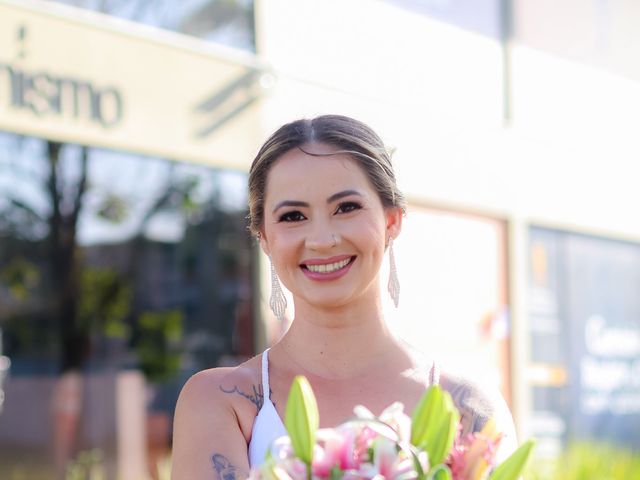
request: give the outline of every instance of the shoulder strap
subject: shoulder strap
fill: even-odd
[[[265,401],[270,399],[269,375],[268,364],[268,355],[269,347],[262,354],[262,369],[261,373],[262,375],[262,381],[263,397]]]
[[[431,367],[429,375],[429,385],[438,385],[439,383],[440,376],[440,372],[438,367],[435,361],[433,361],[432,367]]]

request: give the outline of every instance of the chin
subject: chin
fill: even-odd
[[[332,295],[315,295],[303,296],[301,297],[306,304],[317,309],[332,309],[341,308],[347,306],[354,301],[352,295],[346,295],[342,291],[340,294]]]

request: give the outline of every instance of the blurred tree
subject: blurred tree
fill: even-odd
[[[131,309],[132,293],[132,288],[128,281],[124,280],[120,274],[113,270],[87,267],[82,268],[80,287],[78,294],[78,318],[79,328],[91,332],[95,332],[110,338],[128,339],[130,335],[130,328],[126,321]]]
[[[95,192],[98,201],[87,206],[86,195],[90,190],[88,175],[91,156],[88,147],[68,146],[52,141],[44,141],[45,148],[41,160],[46,174],[30,177],[29,189],[43,193],[47,208],[38,208],[40,197],[22,198],[11,191],[4,192],[6,202],[0,205],[0,216],[5,219],[3,237],[16,237],[34,244],[42,244],[42,254],[40,260],[30,261],[19,255],[5,263],[0,263],[0,284],[4,285],[21,304],[29,303],[29,293],[35,291],[43,276],[47,278],[45,309],[48,323],[56,325],[56,342],[60,347],[61,371],[80,368],[87,356],[91,334],[130,340],[136,328],[131,322],[137,321],[131,315],[135,289],[132,283],[141,269],[147,228],[157,214],[170,212],[189,217],[202,206],[193,198],[200,182],[195,175],[175,175],[175,163],[167,164],[164,179],[159,181],[153,197],[143,204],[141,212],[139,203],[134,207],[129,200],[110,190]],[[78,242],[79,222],[82,215],[94,216],[115,224],[130,220],[136,207],[136,215],[139,219],[126,249],[128,259],[120,269],[87,265]],[[28,331],[29,322],[20,322],[22,344],[31,343],[34,335]],[[32,234],[34,230],[43,236],[42,240]],[[15,144],[16,149],[24,148],[24,144]]]
[[[78,221],[87,185],[88,152],[87,147],[80,147],[80,174],[77,181],[65,188],[63,177],[61,157],[62,143],[47,141],[47,147],[49,174],[46,184],[51,209],[51,213],[47,220],[49,233],[48,238],[52,282],[51,287],[52,308],[51,314],[59,330],[61,345],[61,365],[62,371],[80,367],[86,354],[89,333],[84,329],[79,327],[77,319],[78,307],[78,293],[80,285],[80,271],[77,259],[77,233]]]
[[[136,347],[137,354],[141,368],[148,380],[152,382],[161,382],[171,380],[180,368],[180,354],[179,343],[183,335],[184,313],[178,309],[158,312],[144,312],[139,316],[138,323],[140,334]]]
[[[5,285],[13,297],[19,301],[25,300],[29,294],[29,292],[39,284],[41,275],[36,265],[26,259],[22,256],[17,256],[12,259],[0,271],[0,283]]]

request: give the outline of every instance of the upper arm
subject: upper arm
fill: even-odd
[[[175,413],[172,458],[172,480],[235,480],[247,477],[249,472],[247,449],[247,443],[228,395],[224,395],[219,388],[224,372],[214,370],[196,374],[185,384],[179,397]]]
[[[453,401],[461,416],[462,434],[480,431],[486,423],[494,414],[494,409],[492,403],[479,387],[466,379],[459,377],[449,375],[443,376],[441,382],[443,388],[450,393]]]
[[[455,404],[461,415],[461,421],[463,429],[463,434],[480,431],[489,419],[493,419],[497,429],[503,436],[496,457],[497,464],[506,458],[517,448],[518,444],[513,419],[506,402],[497,388],[482,386],[461,378],[448,376],[442,380],[442,386],[450,393]]]

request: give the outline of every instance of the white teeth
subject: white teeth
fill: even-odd
[[[351,260],[351,258],[347,258],[347,259],[337,262],[331,264],[313,265],[306,265],[307,269],[313,272],[318,273],[330,273],[340,269],[347,265]]]

